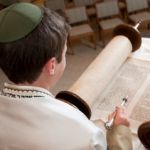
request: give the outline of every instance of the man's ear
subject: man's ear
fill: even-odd
[[[48,71],[49,75],[54,75],[55,73],[56,62],[57,62],[55,57],[54,57],[50,59],[49,59],[46,64],[45,67],[46,71]]]

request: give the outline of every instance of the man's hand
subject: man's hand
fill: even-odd
[[[113,126],[124,125],[128,127],[129,127],[129,123],[125,110],[126,109],[122,106],[117,106],[115,111],[109,115],[108,119],[111,120],[114,116],[114,121]]]

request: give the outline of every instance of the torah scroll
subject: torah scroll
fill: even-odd
[[[96,100],[98,95],[102,93],[110,82],[113,77],[132,51],[132,45],[128,38],[124,36],[116,36],[116,37],[111,40],[111,41],[102,51],[97,57],[90,65],[81,76],[72,86],[69,90],[70,91],[75,93],[81,97],[87,102],[90,107],[95,103],[95,99]]]
[[[133,28],[131,26],[121,25],[122,26],[118,26],[114,31],[115,36],[116,35],[102,51],[97,57],[89,66],[84,72],[81,76],[72,86],[68,91],[63,91],[59,93],[55,96],[59,99],[62,99],[70,102],[77,106],[82,112],[86,114],[89,119],[91,115],[91,114],[90,110],[95,102],[99,94],[103,93],[103,92],[114,76],[119,68],[120,68],[130,54],[132,50],[138,49],[141,43],[141,38],[138,32]],[[88,108],[86,109],[83,108]]]

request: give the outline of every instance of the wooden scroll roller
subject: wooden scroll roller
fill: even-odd
[[[117,71],[121,66],[127,58],[131,52],[132,51],[134,51],[140,47],[141,43],[141,37],[138,31],[133,27],[129,25],[118,25],[114,30],[114,37],[109,43],[89,66],[80,77],[72,86],[68,91],[63,91],[59,92],[56,96],[56,98],[69,103],[75,106],[81,111],[90,119],[91,115],[91,110],[94,103],[99,94],[101,94],[105,89],[108,84]]]
[[[138,129],[138,136],[140,140],[145,147],[146,149],[150,149],[150,121],[146,122],[140,125]]]

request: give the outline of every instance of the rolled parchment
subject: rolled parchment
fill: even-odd
[[[90,109],[99,95],[102,93],[115,75],[118,70],[125,61],[132,51],[133,51],[139,48],[141,44],[141,37],[138,31],[134,28],[128,25],[121,25],[116,28],[115,27],[114,34],[115,36],[102,51],[96,58],[88,67],[79,78],[71,87],[68,91],[63,91],[59,92],[56,96],[57,99],[60,99],[71,104],[75,106],[80,110],[89,118],[91,117],[91,111]]]

